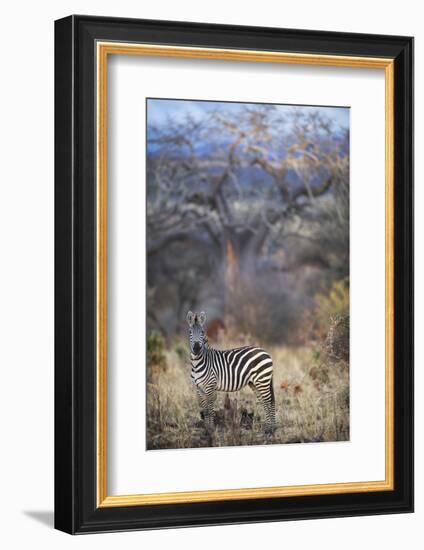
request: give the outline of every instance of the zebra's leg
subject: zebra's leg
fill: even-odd
[[[266,419],[266,423],[265,432],[268,434],[273,434],[275,427],[275,398],[273,386],[273,380],[268,378],[264,380],[259,379],[255,381],[255,391],[258,398],[264,407]]]
[[[258,402],[259,402],[263,405],[261,394],[259,392],[254,382],[252,381],[251,380],[248,384],[249,386],[252,390]]]
[[[208,402],[206,394],[202,389],[197,386],[196,389],[197,389],[198,399],[199,404],[201,412],[201,416],[207,426],[208,424]]]
[[[209,389],[206,394],[207,396],[207,415],[208,421],[207,421],[209,428],[213,430],[215,427],[215,413],[214,406],[216,399],[217,395],[215,389]]]

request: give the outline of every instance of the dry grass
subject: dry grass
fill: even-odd
[[[337,441],[349,440],[349,372],[346,362],[332,360],[311,348],[267,347],[274,360],[274,387],[276,402],[276,431],[272,437],[263,435],[264,412],[250,388],[245,388],[239,392],[229,393],[219,392],[215,406],[216,414],[216,427],[213,433],[208,433],[201,418],[195,389],[190,380],[190,365],[185,343],[177,342],[173,349],[165,350],[166,366],[148,365],[147,390],[147,449],[166,449],[204,447]],[[223,348],[236,347],[239,343],[224,342]]]

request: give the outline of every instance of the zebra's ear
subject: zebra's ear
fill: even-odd
[[[190,310],[187,314],[186,320],[190,327],[192,327],[194,323],[195,319],[195,316]]]
[[[203,326],[206,320],[206,316],[205,312],[202,311],[199,315],[198,318],[199,323],[202,327]]]

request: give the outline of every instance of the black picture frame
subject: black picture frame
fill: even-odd
[[[409,37],[372,35],[285,29],[184,23],[72,15],[55,22],[55,528],[72,534],[124,530],[241,523],[409,512],[413,511],[413,39]],[[225,501],[100,508],[96,503],[96,161],[95,44],[98,40],[324,54],[340,56],[385,57],[394,59],[394,313],[394,490],[372,492]]]

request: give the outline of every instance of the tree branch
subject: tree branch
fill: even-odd
[[[321,196],[330,188],[334,181],[333,175],[325,179],[318,187],[312,187],[305,184],[293,192],[291,197],[291,201],[296,202],[300,197],[305,196],[309,197],[311,196],[314,198]]]

